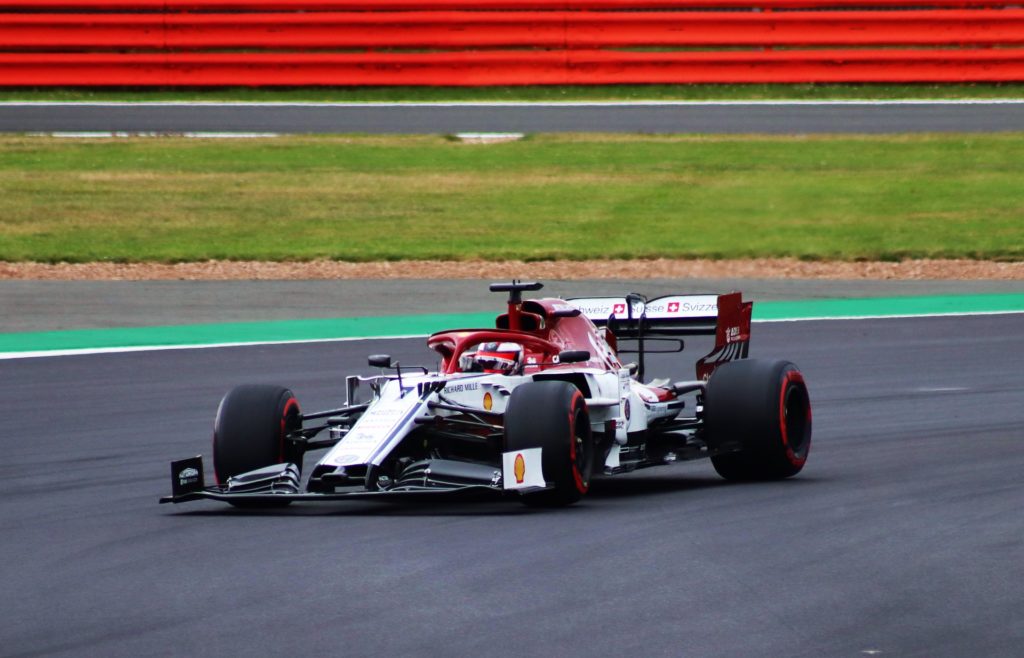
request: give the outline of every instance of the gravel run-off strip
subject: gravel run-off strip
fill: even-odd
[[[899,262],[861,262],[805,261],[793,259],[709,260],[652,259],[646,260],[518,261],[440,261],[432,260],[365,262],[360,263],[322,260],[303,262],[210,261],[168,264],[95,262],[79,263],[0,262],[0,279],[43,280],[295,280],[318,279],[437,279],[536,278],[560,280],[591,279],[694,278],[864,279],[869,280],[1024,280],[1024,262],[1004,262],[961,260],[911,260]]]

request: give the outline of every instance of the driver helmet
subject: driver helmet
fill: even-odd
[[[464,354],[460,360],[463,371],[480,372],[509,375],[518,374],[522,371],[523,359],[523,348],[519,343],[505,342],[489,342],[478,345],[476,352]]]

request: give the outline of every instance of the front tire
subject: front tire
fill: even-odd
[[[505,415],[505,451],[510,452],[538,447],[542,448],[542,467],[545,479],[550,489],[522,495],[522,502],[531,506],[555,507],[569,505],[578,501],[587,493],[596,455],[587,409],[582,393],[575,385],[561,381],[527,382],[512,391]]]
[[[783,479],[798,474],[805,465],[811,444],[812,417],[809,394],[802,375],[795,365],[786,360],[768,361],[742,359],[719,366],[710,378],[704,398],[705,438],[712,455],[711,460],[716,471],[725,479],[742,481]]]
[[[285,440],[289,433],[301,427],[301,411],[297,400],[291,390],[278,386],[257,384],[239,386],[230,390],[221,401],[214,424],[213,453],[215,476],[221,486],[225,486],[229,477],[284,462],[295,463],[301,472],[302,453]]]

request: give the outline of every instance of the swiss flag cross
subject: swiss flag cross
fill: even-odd
[[[613,308],[613,314],[619,315],[625,313],[626,308],[625,304],[615,304]]]
[[[667,311],[670,313],[674,313],[679,311],[679,302],[670,302],[667,306]]]

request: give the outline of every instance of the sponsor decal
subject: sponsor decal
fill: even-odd
[[[421,399],[414,396],[406,396],[396,400],[379,400],[366,410],[353,427],[328,453],[320,462],[325,465],[340,466],[370,463],[376,452],[384,446],[395,434],[400,432],[411,422],[413,413],[421,404]]]
[[[371,409],[364,415],[378,417],[397,416],[403,414],[403,409],[396,406],[386,406],[383,404],[379,404],[378,406]]]
[[[521,452],[516,455],[514,463],[514,475],[517,484],[522,484],[524,481],[526,470],[525,460]]]
[[[178,475],[179,486],[185,486],[196,483],[199,477],[199,471],[193,467],[187,467],[179,472]]]
[[[450,394],[478,390],[480,384],[472,382],[467,383],[455,384],[447,386],[443,389],[443,394]]]
[[[624,400],[624,414],[627,421],[631,418],[631,406],[630,401],[628,398]]]
[[[611,314],[622,316],[626,315],[627,307],[625,300],[613,298],[599,298],[597,299],[579,299],[572,302],[573,306],[581,311],[581,313],[590,318],[602,320],[607,318]],[[640,315],[643,311],[643,304],[641,303],[634,306],[634,315]]]
[[[730,327],[726,329],[726,342],[732,342],[739,339],[740,333],[740,327]]]
[[[611,304],[594,305],[590,304],[580,304],[577,308],[585,315],[589,317],[606,317],[611,312],[612,308]]]
[[[660,298],[647,302],[645,309],[648,317],[654,319],[670,317],[688,317],[692,318],[717,316],[717,298],[709,295],[699,295],[697,296],[678,296],[667,298]]]
[[[638,302],[633,305],[632,311],[634,318],[646,313],[650,319],[687,317],[696,318],[705,318],[717,315],[717,295],[692,295],[688,296],[676,295],[654,299],[648,302]],[[604,319],[611,314],[622,317],[627,315],[627,302],[623,299],[608,298],[610,299],[577,299],[573,303],[583,314],[592,319]]]
[[[517,451],[502,453],[502,463],[503,485],[504,490],[525,489],[538,487],[542,488],[546,486],[542,463],[542,448],[530,448]]]
[[[483,397],[483,408],[488,411],[492,409],[493,404],[493,400],[492,396],[490,392],[486,392]]]
[[[202,490],[205,485],[204,481],[202,459],[200,455],[190,458],[171,462],[171,478],[172,496],[178,496]]]

